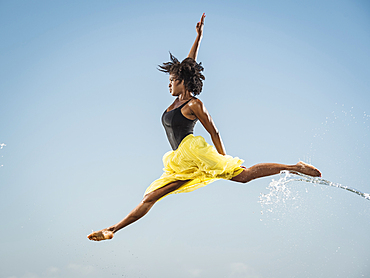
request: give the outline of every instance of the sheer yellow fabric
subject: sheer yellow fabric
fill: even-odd
[[[174,151],[169,151],[163,156],[164,172],[160,178],[151,183],[151,184],[146,190],[144,195],[149,193],[170,183],[179,180],[190,180],[177,190],[170,193],[171,194],[190,192],[195,190],[219,179],[225,179],[229,180],[239,174],[244,170],[240,167],[244,161],[244,160],[226,155],[224,156],[219,154],[215,148],[207,143],[203,137],[190,134],[183,139],[178,148]]]

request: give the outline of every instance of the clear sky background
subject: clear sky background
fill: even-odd
[[[161,115],[174,99],[168,92],[168,77],[156,69],[157,65],[169,60],[169,50],[180,59],[185,58],[196,36],[195,26],[202,13],[206,13],[204,36],[198,58],[204,64],[206,80],[200,99],[204,102],[222,135],[228,154],[244,158],[246,167],[261,162],[279,162],[292,164],[302,160],[313,164],[321,170],[325,179],[369,193],[370,147],[370,5],[367,1],[61,1],[1,1],[0,8],[0,143],[7,144],[0,151],[0,246],[0,277],[13,278],[92,277],[259,277],[370,277],[370,201],[341,189],[296,182],[287,185],[296,198],[261,208],[259,197],[276,176],[241,184],[219,181],[189,194],[172,195],[156,204],[151,212],[140,221],[119,232],[111,242],[89,242],[85,235],[116,223],[138,204],[147,186],[162,173],[162,155],[171,149],[160,122]],[[195,133],[210,139],[198,122]]]

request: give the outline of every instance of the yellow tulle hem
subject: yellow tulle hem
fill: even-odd
[[[179,180],[190,180],[178,189],[170,193],[171,194],[184,193],[193,191],[210,183],[220,179],[225,179],[229,180],[241,173],[244,170],[240,167],[244,161],[236,157],[232,157],[228,155],[220,155],[215,148],[207,143],[203,137],[190,134],[182,140],[179,147],[174,151],[169,151],[163,156],[164,172],[160,178],[151,183],[151,184],[146,190],[144,195],[145,195],[172,182]]]

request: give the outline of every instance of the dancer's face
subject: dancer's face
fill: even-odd
[[[174,75],[170,74],[169,79],[169,87],[170,93],[174,96],[178,96],[185,91],[184,81],[180,81],[175,79],[178,78]]]

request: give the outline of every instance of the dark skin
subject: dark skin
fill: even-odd
[[[190,100],[181,110],[181,113],[187,118],[191,120],[198,119],[209,134],[215,147],[219,154],[225,155],[226,151],[219,132],[216,126],[202,101],[194,97],[192,93],[185,88],[184,81],[176,79],[178,77],[170,73],[169,82],[169,89],[171,94],[176,98],[172,104],[168,107],[167,112],[181,106],[184,103]],[[91,233],[88,237],[90,240],[99,241],[113,238],[114,234],[118,231],[136,221],[145,215],[153,206],[158,200],[176,190],[186,183],[189,180],[179,180],[168,184],[145,195],[141,202],[123,219],[116,224],[105,229]],[[291,172],[297,172],[316,177],[321,176],[320,171],[312,166],[302,162],[293,165],[289,165],[274,163],[261,163],[247,168],[242,165],[243,171],[239,174],[230,180],[237,182],[245,183],[257,178],[278,174],[283,170],[287,170]],[[201,40],[203,36],[203,31],[205,15],[203,14],[200,21],[196,26],[197,36],[188,56],[196,60]]]
[[[216,149],[220,154],[225,155],[226,153],[221,137],[213,121],[204,104],[198,99],[193,97],[191,93],[187,91],[184,85],[184,82],[176,80],[176,76],[170,74],[169,81],[170,79],[169,88],[170,91],[173,96],[177,96],[176,100],[170,105],[167,111],[170,111],[179,107],[190,99],[193,99],[181,109],[182,114],[187,118],[191,120],[198,119],[210,135],[213,143]]]

